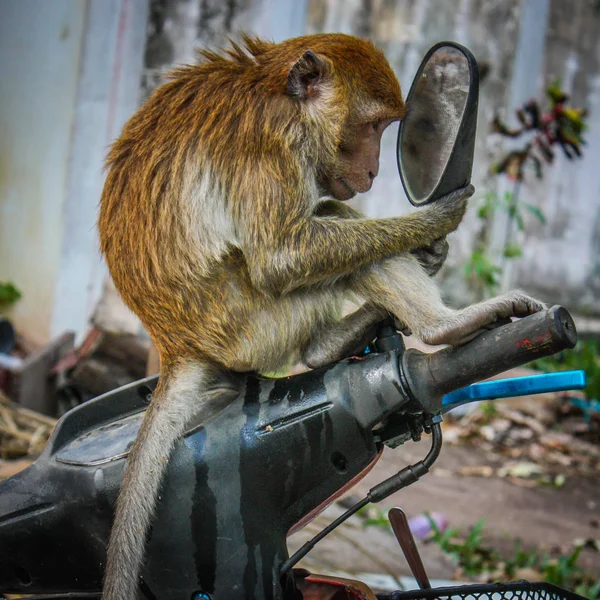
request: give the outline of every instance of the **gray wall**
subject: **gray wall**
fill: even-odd
[[[600,64],[600,18],[592,1],[530,0],[458,0],[381,1],[311,0],[307,30],[311,32],[337,30],[373,37],[386,52],[403,86],[407,90],[419,60],[429,46],[439,40],[452,39],[468,46],[478,59],[487,63],[490,70],[481,87],[474,179],[477,190],[471,209],[459,231],[451,236],[452,249],[448,265],[441,275],[446,294],[456,305],[475,298],[474,293],[464,282],[462,268],[472,249],[473,238],[481,223],[475,216],[478,197],[489,191],[503,192],[513,188],[503,178],[489,177],[488,166],[511,145],[498,136],[489,133],[489,123],[497,111],[515,125],[512,109],[532,97],[542,98],[544,86],[557,76],[561,77],[564,89],[573,94],[571,104],[590,108],[588,142],[583,160],[570,162],[559,153],[555,166],[545,169],[545,178],[541,183],[531,174],[521,192],[521,199],[540,208],[548,218],[546,226],[527,218],[525,232],[514,235],[525,251],[522,258],[503,262],[500,252],[506,229],[506,214],[496,211],[492,228],[492,253],[505,270],[502,288],[521,287],[551,303],[561,302],[578,313],[600,315]],[[383,216],[410,211],[399,185],[393,159],[396,130],[386,135],[383,156],[388,158],[372,191],[356,203],[369,214]]]
[[[12,313],[18,324],[26,325],[35,339],[44,340],[49,336],[54,307],[54,285],[58,277],[63,227],[62,214],[68,178],[67,168],[77,89],[77,79],[85,19],[85,5],[59,0],[51,5],[30,0],[10,0],[0,4],[0,105],[0,281],[11,280],[23,291],[23,298]],[[51,56],[52,62],[41,59]]]
[[[0,86],[0,280],[12,279],[25,294],[11,314],[19,327],[41,342],[68,328],[83,335],[101,290],[106,272],[97,252],[95,217],[103,180],[102,161],[107,147],[129,115],[172,63],[194,60],[194,47],[222,45],[227,34],[236,37],[242,29],[277,40],[305,33],[336,30],[371,37],[384,49],[406,92],[423,54],[434,43],[445,38],[464,43],[491,68],[480,89],[480,109],[474,179],[480,197],[487,191],[508,189],[506,183],[487,174],[489,164],[509,145],[489,132],[489,122],[498,110],[512,120],[512,108],[536,94],[539,98],[545,84],[558,74],[573,97],[573,104],[590,107],[590,130],[584,159],[572,164],[559,157],[542,182],[526,183],[521,197],[542,209],[549,220],[544,226],[529,218],[525,232],[516,236],[524,248],[524,257],[506,264],[503,288],[519,286],[551,303],[561,302],[580,314],[600,316],[600,20],[592,0],[113,0],[3,0],[0,4],[0,78],[12,84]],[[370,216],[390,216],[410,212],[395,167],[396,126],[384,135],[381,172],[372,190],[354,202]],[[457,305],[473,300],[476,295],[461,274],[480,224],[476,216],[477,199],[472,200],[472,207],[459,231],[451,236],[451,256],[440,277],[449,300]],[[503,213],[496,213],[492,229],[492,249],[499,254],[506,225]],[[116,327],[128,322],[131,330],[139,325],[122,307]],[[116,314],[115,301],[109,285],[104,315]]]

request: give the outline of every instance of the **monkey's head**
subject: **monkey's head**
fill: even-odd
[[[284,64],[290,65],[286,77],[286,92],[293,102],[305,129],[301,143],[312,151],[314,163],[317,167],[316,178],[320,194],[347,201],[358,192],[368,192],[379,170],[380,143],[383,132],[391,123],[402,118],[406,110],[399,83],[383,54],[370,41],[342,34],[322,34],[293,39],[278,45],[280,52],[290,57]]]

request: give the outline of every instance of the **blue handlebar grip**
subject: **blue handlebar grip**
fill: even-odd
[[[471,402],[494,399],[561,391],[585,389],[586,385],[586,376],[584,371],[580,370],[544,374],[497,380],[476,383],[445,395],[442,401],[442,412],[445,413],[457,406]]]

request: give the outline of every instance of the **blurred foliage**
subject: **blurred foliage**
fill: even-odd
[[[10,282],[0,282],[0,308],[3,308],[18,301],[21,297],[21,292]]]
[[[464,271],[466,278],[476,287],[482,288],[490,295],[495,295],[500,285],[499,277],[504,270],[495,263],[488,253],[485,233],[487,229],[486,225],[495,211],[502,210],[508,214],[509,219],[515,222],[519,231],[525,231],[525,212],[535,216],[542,224],[546,224],[546,218],[540,209],[526,202],[515,200],[513,194],[507,191],[502,197],[494,192],[487,192],[483,198],[483,203],[478,207],[477,216],[482,222],[480,233],[471,255],[465,264]],[[507,236],[502,253],[506,259],[513,259],[522,256],[522,248],[518,243],[513,241]]]
[[[544,550],[535,548],[527,550],[523,548],[520,540],[516,539],[511,554],[507,556],[484,542],[484,532],[485,518],[479,521],[463,534],[456,528],[450,527],[442,530],[429,513],[424,512],[432,531],[424,541],[436,543],[443,552],[451,556],[460,570],[459,576],[477,577],[479,581],[513,581],[524,576],[526,570],[527,576],[530,580],[541,581],[553,584],[575,592],[591,600],[600,600],[600,579],[581,568],[578,563],[582,549],[591,543],[596,550],[600,552],[600,541],[576,540],[571,551],[557,556],[551,556]],[[358,510],[357,515],[363,520],[363,527],[376,527],[391,532],[391,528],[386,511],[373,504]]]
[[[585,371],[587,379],[586,395],[590,398],[595,399],[600,399],[600,341],[594,340],[580,340],[573,350],[568,350],[546,358],[539,359],[529,364],[529,367],[546,372],[553,372],[580,369]]]
[[[534,579],[530,574],[536,574],[535,579],[571,590],[591,600],[600,598],[600,579],[586,572],[577,564],[585,543],[581,541],[577,542],[569,553],[551,558],[546,552],[537,549],[529,550],[523,549],[519,540],[515,540],[512,554],[506,558],[499,551],[484,544],[483,539],[483,529],[485,518],[470,528],[466,535],[461,535],[457,529],[451,527],[442,532],[433,519],[426,512],[432,531],[431,539],[438,544],[442,551],[452,556],[464,574],[471,576],[488,575],[490,580],[499,581],[511,581],[522,576],[523,570],[527,570],[528,576]]]
[[[540,223],[545,224],[546,218],[540,208],[520,200],[521,185],[525,178],[527,166],[532,166],[538,179],[543,178],[543,164],[551,165],[555,158],[555,147],[559,147],[569,160],[582,156],[582,147],[585,143],[582,136],[587,127],[585,120],[587,109],[567,107],[568,96],[561,88],[558,78],[546,88],[547,107],[545,112],[537,100],[529,100],[515,111],[520,127],[511,128],[498,116],[494,117],[491,126],[493,132],[508,138],[528,137],[522,149],[512,150],[490,167],[490,174],[504,175],[514,182],[514,190],[501,196],[493,192],[486,193],[477,214],[481,222],[472,253],[465,267],[465,274],[480,297],[497,293],[503,268],[491,257],[488,249],[491,225],[494,213],[499,210],[507,213],[508,217],[502,252],[503,260],[510,260],[521,257],[523,253],[520,245],[512,239],[512,230],[525,231],[525,212],[536,217]]]
[[[543,177],[543,163],[552,164],[555,157],[554,146],[558,146],[569,160],[582,156],[582,147],[585,143],[582,135],[587,127],[585,120],[587,109],[566,107],[569,97],[560,87],[560,83],[558,79],[546,88],[546,96],[550,107],[544,112],[538,102],[534,99],[529,101],[515,111],[521,126],[517,128],[510,128],[497,115],[492,121],[492,131],[506,137],[516,138],[526,133],[530,134],[523,149],[511,151],[490,168],[493,173],[504,174],[514,181],[520,182],[524,180],[526,166],[531,164],[538,179]]]
[[[484,246],[478,245],[472,252],[464,267],[464,272],[468,280],[472,282],[478,287],[482,287],[489,295],[493,295],[501,285],[498,276],[503,272],[502,268],[495,264],[487,252]]]

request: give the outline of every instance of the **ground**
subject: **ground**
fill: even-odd
[[[462,476],[458,473],[465,466],[479,467],[485,465],[495,468],[507,462],[505,457],[471,446],[445,444],[439,459],[429,474],[420,481],[385,500],[380,508],[402,507],[409,518],[426,511],[442,513],[450,526],[466,529],[485,517],[485,538],[494,547],[509,550],[515,538],[520,538],[526,546],[569,551],[575,538],[600,538],[598,519],[600,504],[600,482],[598,477],[571,476],[565,468],[566,483],[560,488],[546,486],[522,487],[517,480],[497,477]],[[354,517],[341,531],[320,542],[301,565],[313,572],[340,570],[352,573],[376,572],[409,575],[409,570],[396,541],[391,534],[378,527],[363,528],[359,520]],[[395,450],[386,450],[376,467],[349,493],[357,499],[364,496],[368,489],[407,465],[422,459],[429,447],[425,437],[421,443],[410,442]],[[429,578],[451,579],[456,572],[456,564],[434,544],[418,542]],[[289,539],[290,550],[295,550],[326,522],[341,513],[339,506],[333,506],[305,531],[299,532]],[[600,552],[584,550],[580,563],[592,573],[600,573]]]

